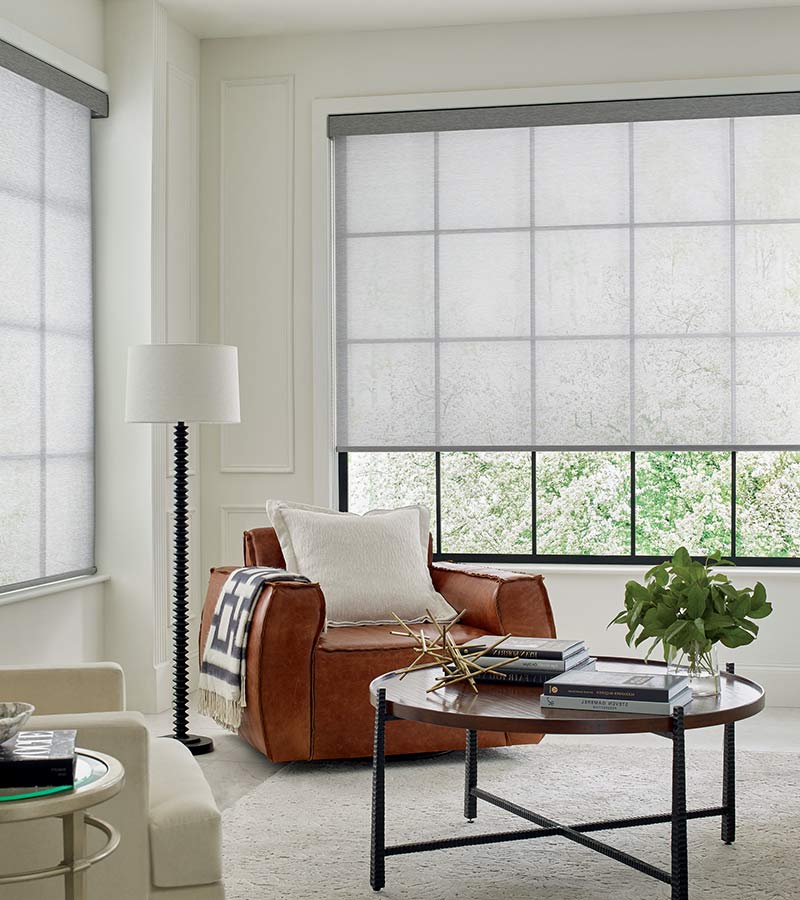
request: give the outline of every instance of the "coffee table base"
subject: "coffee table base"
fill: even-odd
[[[722,806],[687,811],[686,803],[684,709],[678,706],[674,709],[672,732],[664,735],[672,740],[672,808],[669,813],[587,822],[565,825],[477,787],[477,731],[466,731],[464,815],[471,822],[477,817],[477,800],[483,800],[540,827],[386,846],[385,841],[385,724],[394,717],[386,714],[386,689],[380,689],[377,696],[374,737],[370,885],[377,892],[385,886],[385,858],[389,856],[545,837],[560,836],[624,864],[642,873],[671,886],[671,900],[688,900],[688,866],[687,823],[690,819],[721,817],[721,838],[727,845],[735,841],[735,734],[733,722],[724,726]],[[591,832],[652,825],[671,822],[671,869],[667,871],[590,836]],[[733,664],[728,664],[727,670],[733,673]]]

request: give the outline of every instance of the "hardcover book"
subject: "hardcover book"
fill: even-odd
[[[70,786],[74,784],[76,730],[60,730],[58,731],[23,731],[18,735],[15,745],[11,748],[0,748],[0,788],[15,787],[45,787]]]
[[[585,642],[581,640],[555,639],[511,636],[491,651],[494,657],[511,657],[518,656],[522,658],[561,660],[572,655],[585,651]],[[471,649],[480,650],[490,646],[495,642],[501,640],[502,635],[485,635],[462,645]]]
[[[503,671],[540,672],[551,675],[572,669],[580,666],[590,658],[587,650],[584,649],[580,652],[572,655],[563,660],[553,659],[543,659],[523,657],[516,659],[512,657],[496,657],[493,650],[492,655],[485,655],[474,661],[478,666],[488,667],[494,665],[506,659],[513,659],[503,666]]]
[[[567,671],[552,678],[545,684],[545,694],[563,697],[590,697],[612,700],[627,700],[653,702],[667,702],[689,686],[688,676],[659,673],[649,674],[639,671],[617,672],[600,671],[588,672],[580,671]]]
[[[524,670],[513,670],[509,666],[505,666],[497,672],[490,672],[480,673],[475,676],[475,681],[479,683],[514,684],[523,684],[533,686],[543,686],[552,676],[552,672],[548,671]],[[580,666],[587,671],[595,668],[596,662],[595,658],[589,658]],[[500,672],[505,673],[503,677]]]
[[[652,701],[618,700],[605,698],[583,697],[566,697],[559,695],[542,694],[540,704],[544,708],[595,711],[602,712],[615,712],[644,715],[670,715],[676,706],[688,706],[692,701],[692,691],[688,687],[667,701]]]

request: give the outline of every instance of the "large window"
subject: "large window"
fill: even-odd
[[[454,558],[606,559],[623,561],[659,558],[685,543],[695,555],[719,552],[745,560],[797,556],[800,429],[800,94],[771,94],[332,116],[328,124],[334,147],[336,348],[336,432],[342,504],[351,508],[419,498],[435,509],[436,552]]]
[[[742,564],[797,565],[800,554],[800,452],[638,452],[542,451],[533,453],[503,452],[403,453],[345,453],[339,455],[339,492],[341,508],[360,513],[376,508],[423,502],[431,511],[435,556],[453,560],[499,560],[523,562],[652,562],[669,555],[681,544],[696,556],[724,554]]]
[[[54,90],[0,67],[0,590],[92,571],[94,543],[92,278],[90,156],[90,110],[84,102],[100,93],[52,69]],[[49,67],[30,58],[20,67],[30,75],[47,74]],[[0,43],[0,61],[20,62],[23,53]],[[66,96],[75,87],[82,102]]]

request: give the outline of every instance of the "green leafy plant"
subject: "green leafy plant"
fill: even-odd
[[[766,598],[766,590],[760,581],[754,587],[736,588],[725,574],[714,570],[717,566],[733,566],[732,561],[710,556],[704,564],[691,558],[685,547],[680,547],[671,558],[646,572],[644,585],[632,580],[626,583],[625,607],[609,624],[625,624],[628,629],[626,640],[628,646],[639,646],[649,639],[653,640],[646,654],[647,658],[660,643],[663,647],[665,660],[669,658],[671,647],[690,656],[706,655],[717,642],[732,648],[752,643],[760,629],[754,620],[767,617],[773,610]]]

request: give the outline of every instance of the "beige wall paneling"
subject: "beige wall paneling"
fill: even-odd
[[[221,505],[220,510],[219,545],[222,549],[219,565],[241,565],[243,561],[242,538],[245,531],[253,528],[269,526],[265,505],[247,504],[240,505]]]
[[[220,468],[223,473],[291,473],[294,469],[294,382],[292,337],[293,153],[293,83],[290,77],[223,80],[220,86],[220,209],[219,248],[220,270],[219,316],[221,342],[238,345],[241,382],[242,424],[221,427]]]

